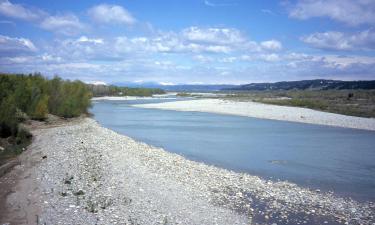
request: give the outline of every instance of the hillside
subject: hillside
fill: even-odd
[[[146,88],[161,89],[166,91],[175,92],[210,92],[219,91],[223,89],[229,89],[233,88],[238,87],[238,85],[226,84],[177,84],[163,85],[158,83],[150,82],[142,83],[120,82],[116,82],[118,83],[114,83],[111,85],[120,86],[125,86],[135,88]]]
[[[369,81],[351,81],[331,80],[318,79],[314,80],[289,81],[276,82],[274,83],[252,83],[243,85],[236,87],[227,88],[222,90],[228,90],[249,91],[255,91],[278,90],[334,90],[357,89],[363,89],[368,90],[375,89],[375,80]]]

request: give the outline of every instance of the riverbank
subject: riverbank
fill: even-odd
[[[375,130],[375,118],[366,118],[350,116],[325,112],[304,108],[272,105],[254,102],[245,102],[216,99],[200,99],[198,100],[192,100],[161,103],[149,104],[141,104],[133,105],[136,107],[161,109],[166,110],[189,111],[205,112],[245,116],[266,119],[279,120],[324,125],[351,128],[369,130]]]
[[[40,127],[33,130],[34,140],[30,147],[21,156],[21,164],[12,171],[0,179],[2,206],[1,223],[12,222],[18,224],[22,223],[59,224],[229,224],[248,224],[252,221],[263,224],[295,224],[299,223],[312,224],[322,223],[337,224],[370,224],[374,222],[375,203],[361,203],[348,199],[338,198],[331,194],[301,188],[291,183],[267,181],[251,175],[236,173],[223,169],[188,160],[182,157],[134,140],[102,127],[94,120],[86,118],[72,121],[64,125],[46,128]]]

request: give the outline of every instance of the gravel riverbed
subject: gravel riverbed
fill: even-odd
[[[375,204],[371,202],[357,202],[353,200],[336,197],[331,193],[322,193],[318,190],[311,190],[286,182],[276,182],[264,180],[256,176],[234,172],[197,162],[189,161],[183,157],[132,139],[102,127],[94,119],[86,118],[79,122],[67,124],[63,126],[33,130],[35,139],[27,151],[36,153],[41,160],[31,167],[29,179],[35,180],[36,188],[31,188],[24,193],[33,199],[33,207],[37,207],[36,221],[41,224],[245,224],[374,224]],[[8,196],[7,203],[14,206],[21,198],[15,194]],[[19,181],[18,186],[24,184]]]
[[[249,101],[245,102],[219,99],[196,99],[198,100],[193,100],[169,102],[146,104],[137,104],[133,107],[161,109],[166,110],[188,111],[205,112],[245,116],[266,119],[278,120],[296,122],[315,124],[342,127],[369,130],[375,130],[375,118],[367,118],[343,115],[319,111],[306,108],[274,105],[254,102]]]

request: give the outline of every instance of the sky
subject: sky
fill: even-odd
[[[66,0],[62,1],[40,0],[0,0],[0,72],[15,73],[30,73],[39,72],[48,77],[56,75],[66,79],[108,83],[131,82],[141,83],[152,82],[163,84],[242,84],[254,82],[271,82],[289,80],[316,79],[375,80],[375,0],[310,0],[288,1],[238,0],[134,0],[110,1]]]

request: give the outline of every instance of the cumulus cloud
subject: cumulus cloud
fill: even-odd
[[[373,75],[375,72],[375,57],[355,56],[323,55],[317,55],[315,56],[311,56],[304,60],[294,61],[292,66],[294,72],[300,73],[300,76],[310,76],[327,77],[331,79],[373,79]]]
[[[115,47],[118,51],[127,52],[133,51],[140,52],[153,52],[176,53],[219,53],[227,54],[238,51],[261,52],[265,50],[270,51],[277,51],[281,49],[282,45],[279,41],[275,40],[266,41],[259,44],[246,38],[239,30],[232,28],[202,28],[193,26],[195,27],[187,27],[179,32],[159,32],[155,35],[150,37],[137,37],[131,38],[124,36],[115,38]]]
[[[51,15],[44,11],[40,9],[32,7],[26,7],[22,5],[18,4],[14,4],[7,0],[0,0],[0,14],[10,18],[19,19],[27,21],[38,25],[40,28],[57,33],[65,35],[74,35],[82,32],[86,27],[79,19],[78,17],[71,13],[56,15]]]
[[[279,41],[275,40],[268,40],[270,41],[265,41],[261,42],[261,47],[266,50],[277,51],[282,49],[282,45]]]
[[[11,18],[20,19],[30,21],[35,21],[40,19],[46,15],[47,14],[43,11],[39,9],[33,8],[28,8],[22,5],[18,4],[14,4],[7,0],[1,0],[0,3],[0,14]]]
[[[230,56],[232,57],[225,57],[218,60],[219,62],[228,63],[232,63],[238,60],[238,58],[234,56]]]
[[[170,32],[166,32],[164,33],[160,33],[153,37],[141,37],[129,38],[125,36],[117,37],[115,41],[115,49],[121,52],[143,52],[176,53],[187,53],[191,52],[196,53],[206,52],[213,53],[227,53],[233,50],[232,46],[218,43],[196,42],[191,40],[185,39],[185,36],[178,33]]]
[[[375,50],[375,33],[373,29],[369,29],[364,31],[352,34],[342,33],[343,32],[332,31],[321,33],[315,33],[301,38],[302,41],[316,48],[322,49],[333,50]]]
[[[194,42],[202,43],[221,44],[225,44],[229,45],[242,43],[246,41],[246,39],[242,33],[238,30],[233,28],[204,28],[194,27],[190,27],[183,30],[182,31],[182,36],[187,40]]]
[[[301,19],[307,19],[315,17],[327,17],[340,22],[353,26],[364,24],[375,25],[375,1],[369,0],[300,0],[294,5],[290,9],[289,16],[294,18]]]
[[[196,55],[192,57],[194,58],[193,59],[200,62],[204,63],[213,62],[213,58],[209,56],[201,55]]]
[[[88,60],[86,61],[95,60],[102,60],[107,61],[120,60],[115,50],[112,45],[112,40],[108,41],[108,42],[101,38],[96,38],[85,36],[80,36],[79,38],[57,39],[50,45],[45,47],[47,51],[55,55],[62,57],[63,59],[67,59],[77,61]]]
[[[109,24],[118,24],[133,25],[136,21],[136,20],[126,9],[121,6],[117,5],[101,4],[90,8],[88,12],[89,15],[95,22]]]
[[[24,38],[14,38],[6,36],[0,35],[0,54],[3,55],[17,55],[28,54],[33,53],[37,51],[37,49],[33,43],[28,39]]]
[[[66,14],[64,15],[48,16],[40,23],[40,27],[46,30],[47,30],[59,33],[65,35],[74,35],[80,33],[85,29],[85,25],[84,24],[80,22],[79,18],[73,14]]]
[[[262,54],[258,57],[261,59],[265,61],[271,62],[275,62],[280,60],[280,58],[278,54],[273,53],[271,54]]]
[[[98,38],[98,39],[93,38],[89,38],[85,36],[82,36],[76,40],[77,42],[84,43],[91,43],[98,44],[102,44],[104,43],[103,39]]]

